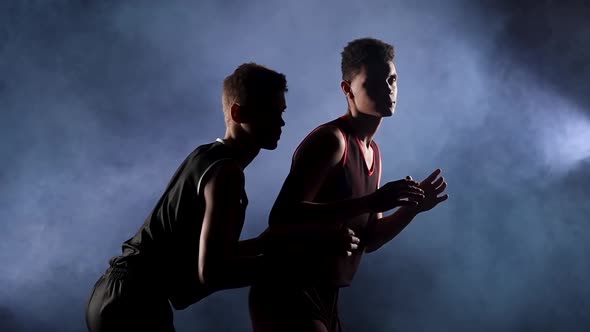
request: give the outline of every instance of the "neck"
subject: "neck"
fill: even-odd
[[[223,139],[224,143],[232,147],[236,154],[237,161],[243,170],[249,165],[258,154],[260,150],[260,148],[246,133],[242,133],[238,131],[233,131],[227,128],[225,135]]]
[[[358,112],[353,112],[349,109],[344,117],[349,124],[356,137],[368,147],[373,139],[382,121],[382,118],[368,115]]]

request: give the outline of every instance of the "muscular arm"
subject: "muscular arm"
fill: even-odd
[[[443,176],[439,177],[442,171],[441,169],[437,169],[419,183],[419,187],[424,194],[423,199],[419,200],[414,206],[404,206],[390,216],[383,218],[379,216],[376,221],[369,229],[369,236],[367,236],[369,243],[365,251],[372,251],[376,250],[395,237],[415,218],[417,214],[430,210],[442,202],[448,199],[448,193],[441,196],[447,186]]]
[[[412,207],[402,207],[390,215],[384,218],[380,212],[376,219],[372,224],[367,233],[367,240],[365,248],[365,252],[372,252],[377,250],[397,236],[406,226],[410,224],[417,214]]]
[[[367,241],[365,247],[365,252],[371,252],[375,251],[393,239],[407,227],[420,211],[414,206],[403,206],[392,214],[386,217],[383,217],[383,213],[377,213],[375,220],[368,227],[366,235],[367,237]],[[377,185],[377,189],[381,184],[381,173],[379,173],[379,179]],[[381,169],[381,158],[379,158],[379,169]]]
[[[203,189],[203,193],[206,204],[205,214],[201,233],[199,258],[198,263],[199,277],[202,283],[212,290],[216,290],[243,287],[250,285],[262,272],[264,266],[263,257],[256,255],[258,250],[255,240],[238,241],[244,222],[240,200],[242,191],[244,187],[244,176],[242,171],[234,161],[221,161],[213,170]]]
[[[417,214],[412,207],[402,207],[387,217],[383,217],[383,213],[377,213],[374,221],[370,224],[366,234],[367,238],[366,241],[365,252],[369,253],[377,250],[397,236],[407,225],[409,225]],[[381,173],[379,173],[378,185],[377,188],[380,188],[381,178]],[[381,171],[381,159],[379,158],[380,167],[379,168]]]

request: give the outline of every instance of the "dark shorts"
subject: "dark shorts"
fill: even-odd
[[[173,332],[174,330],[172,310],[167,298],[160,292],[154,290],[153,283],[143,282],[141,278],[132,274],[128,269],[110,267],[97,281],[87,304],[86,313],[86,320],[89,331],[94,332],[142,331],[167,332]]]
[[[338,300],[339,288],[267,286],[254,285],[250,288],[249,299],[250,315],[254,332],[285,331],[313,331],[314,322],[321,321],[329,332],[343,332],[338,314]]]

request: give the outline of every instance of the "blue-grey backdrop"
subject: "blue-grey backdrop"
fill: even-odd
[[[590,29],[586,21],[590,11],[587,1],[329,1],[119,1],[8,0],[0,3],[0,215],[0,330],[5,331],[84,331],[84,304],[97,277],[149,213],[176,167],[193,148],[225,133],[221,105],[221,80],[242,62],[256,61],[286,73],[289,83],[287,122],[278,150],[262,152],[246,173],[250,202],[243,237],[254,236],[265,227],[267,214],[288,170],[291,154],[300,140],[317,125],[344,113],[346,105],[340,89],[340,49],[353,38],[373,36],[394,44],[399,75],[399,100],[396,114],[384,122],[376,138],[382,149],[385,181],[411,175],[418,180],[440,166],[448,182],[449,201],[415,220],[396,240],[365,259],[353,286],[343,291],[341,312],[347,331],[590,331],[590,204]],[[250,331],[245,289],[220,292],[175,315],[178,331]]]

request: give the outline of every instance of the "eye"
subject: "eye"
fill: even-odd
[[[390,84],[394,84],[392,83],[397,82],[397,75],[393,75],[388,78],[388,83]]]

